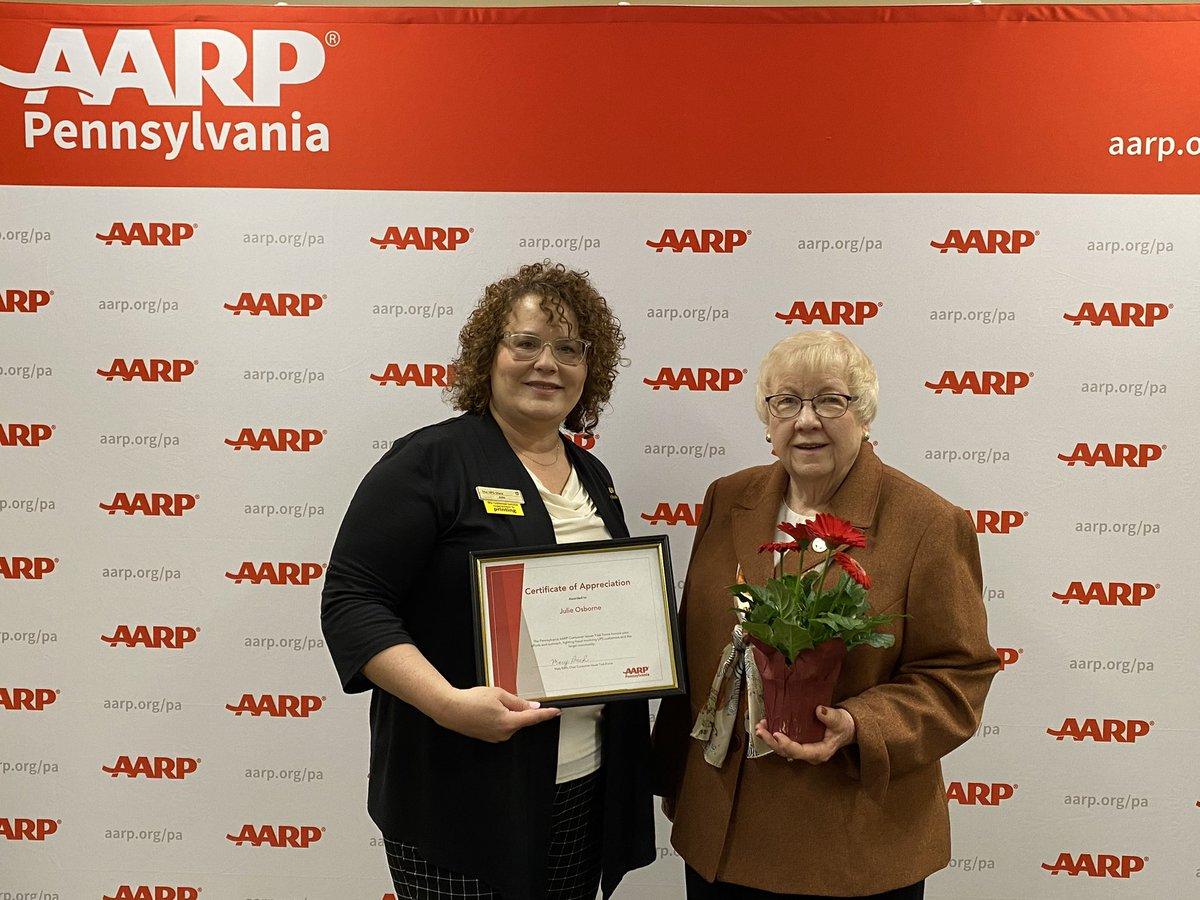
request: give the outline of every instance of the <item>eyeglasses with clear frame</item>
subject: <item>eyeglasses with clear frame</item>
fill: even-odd
[[[833,419],[841,417],[848,411],[850,403],[858,399],[858,397],[837,393],[823,393],[811,398],[805,398],[785,393],[765,397],[765,403],[772,416],[779,419],[791,419],[799,416],[805,402],[811,403],[815,415],[822,418]]]
[[[514,360],[521,361],[530,361],[540,356],[545,346],[549,346],[554,357],[559,363],[569,366],[576,366],[584,362],[591,343],[580,338],[560,338],[545,340],[538,335],[527,333],[503,333],[499,339],[507,348]]]

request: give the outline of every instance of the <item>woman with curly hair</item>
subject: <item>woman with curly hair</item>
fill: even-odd
[[[547,263],[529,265],[488,287],[460,333],[455,383],[446,393],[461,415],[399,438],[363,480],[344,518],[327,571],[321,609],[323,630],[345,692],[372,691],[369,812],[382,833],[398,897],[594,898],[599,886],[608,897],[628,870],[651,863],[655,855],[647,703],[639,700],[561,710],[541,707],[497,687],[477,686],[468,552],[628,536],[621,507],[606,467],[560,432],[593,430],[611,393],[624,341],[618,321],[585,274]],[[488,489],[519,498],[521,515],[496,515]]]

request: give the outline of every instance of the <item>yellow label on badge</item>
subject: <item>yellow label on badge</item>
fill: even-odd
[[[484,500],[485,510],[491,514],[523,516],[523,508],[520,502],[506,502],[500,501]]]
[[[516,489],[511,489],[477,486],[476,492],[479,499],[485,501],[496,501],[519,504],[523,503],[523,496],[521,491]]]

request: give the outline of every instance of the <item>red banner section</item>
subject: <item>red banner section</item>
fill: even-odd
[[[1195,193],[1200,185],[1200,12],[1197,6],[1039,6],[823,9],[607,8],[499,9],[332,9],[205,7],[83,7],[6,3],[0,6],[0,180],[9,184],[272,187],[433,191]]]

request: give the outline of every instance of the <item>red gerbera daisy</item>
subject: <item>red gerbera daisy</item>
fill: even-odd
[[[838,552],[834,554],[834,560],[851,578],[865,589],[870,589],[870,579],[864,568],[853,558],[842,552]]]
[[[759,548],[759,553],[768,552],[780,552],[797,551],[799,548],[797,542],[771,542],[763,543]]]
[[[832,546],[844,545],[854,547],[865,547],[866,543],[865,536],[850,523],[826,513],[819,513],[807,525],[807,529],[812,536],[821,538],[827,545]]]
[[[778,530],[790,536],[799,543],[799,541],[810,542],[813,536],[810,532],[807,523],[791,523],[786,521],[778,523]]]

